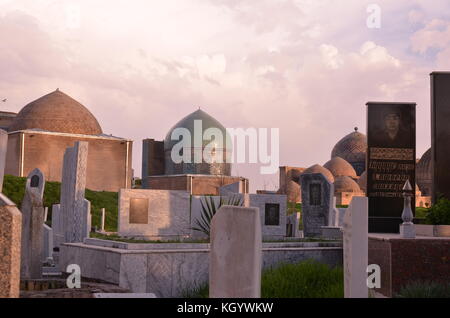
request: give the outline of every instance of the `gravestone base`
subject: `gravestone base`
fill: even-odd
[[[416,237],[415,226],[413,223],[408,223],[410,224],[401,224],[400,227],[400,236],[403,238],[408,238],[413,239]]]
[[[387,233],[398,234],[399,232],[399,228],[403,221],[399,216],[398,218],[392,217],[369,217],[369,223],[368,230],[369,228],[369,233]]]

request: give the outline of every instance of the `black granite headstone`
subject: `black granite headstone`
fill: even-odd
[[[268,226],[278,226],[280,223],[280,205],[278,204],[266,203],[265,206],[265,225]]]
[[[403,200],[402,189],[407,179],[415,186],[416,146],[416,136],[415,103],[392,103],[370,102],[367,105],[367,133],[368,145],[366,165],[367,177],[367,195],[369,199],[369,233],[399,233],[399,227],[402,222]],[[415,202],[414,196],[411,201]]]
[[[450,137],[450,72],[435,72],[431,74],[431,151],[432,189],[432,202],[435,203],[440,196],[450,199],[450,171],[449,167],[450,159],[450,149],[449,145]]]

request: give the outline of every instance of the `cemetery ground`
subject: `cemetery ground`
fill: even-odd
[[[262,273],[261,286],[261,298],[344,298],[344,291],[343,270],[341,266],[331,266],[311,260],[297,263],[281,263],[273,268],[264,269]],[[94,293],[128,293],[132,291],[104,281],[83,278],[81,289],[70,290],[66,286],[66,274],[49,275],[37,280],[26,280],[21,283],[21,297],[26,298],[92,298]],[[106,208],[105,230],[109,234],[92,231],[89,237],[102,240],[138,244],[173,243],[182,243],[178,241],[151,241],[121,237],[115,233],[117,229],[118,193],[112,192],[97,192],[86,189],[86,198],[90,200],[92,205],[92,228],[100,228],[101,208]],[[416,281],[405,286],[397,293],[391,296],[401,298],[450,298],[450,285],[440,284],[424,281]],[[423,208],[418,208],[415,215],[425,224],[450,224],[450,201],[443,199],[431,209]],[[20,208],[24,194],[26,179],[7,175],[4,179],[3,192]],[[46,182],[44,197],[44,205],[50,208],[48,219],[51,220],[51,205],[59,203],[61,183],[57,182]],[[207,298],[209,293],[207,282],[185,288],[181,297],[186,298]],[[324,242],[321,238],[294,239],[290,238],[289,242]],[[288,205],[289,214],[302,211],[302,204]],[[190,244],[203,244],[210,242],[206,240],[189,240]],[[276,241],[265,240],[265,244]],[[302,228],[301,222],[298,227]],[[50,220],[46,223],[51,224]]]

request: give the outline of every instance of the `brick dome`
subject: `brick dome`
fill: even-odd
[[[347,176],[341,176],[337,178],[336,177],[334,184],[335,193],[350,192],[361,192],[361,190],[357,183],[354,180]]]
[[[432,173],[431,166],[431,147],[424,154],[419,161],[416,166],[416,177],[417,183],[423,195],[427,196],[431,196]]]
[[[9,131],[14,131],[30,129],[38,129],[52,132],[56,132],[76,134],[97,135],[102,134],[102,130],[97,120],[89,110],[81,104],[58,89],[57,90],[42,97],[26,105],[18,114],[9,128]]]
[[[356,178],[357,175],[355,169],[345,160],[339,157],[334,157],[334,158],[327,162],[323,167],[327,169],[333,174],[334,178],[336,178],[340,176],[347,176],[352,178]]]

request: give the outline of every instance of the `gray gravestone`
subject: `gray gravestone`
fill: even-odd
[[[53,232],[52,228],[45,224],[43,224],[43,245],[42,262],[47,261],[47,259],[52,257],[53,251]]]
[[[262,250],[262,241],[260,213],[258,208],[247,208],[231,206],[222,206],[214,216],[211,223],[211,240],[210,259],[209,282],[210,290],[209,292],[210,298],[260,298],[261,288]]]
[[[322,235],[321,227],[328,226],[330,210],[334,208],[333,203],[334,187],[323,174],[317,173],[315,174],[303,174],[300,176],[302,200],[302,216],[304,237],[317,237]]]
[[[60,206],[60,204],[54,204],[52,207],[52,225],[53,239],[54,247],[58,247],[59,249],[60,245],[64,242],[64,236],[65,238],[64,232],[63,219],[61,215]]]
[[[432,202],[435,203],[440,195],[444,196],[445,198],[450,199],[450,171],[447,166],[450,160],[450,149],[449,145],[450,135],[450,72],[433,72],[431,75],[431,157],[432,183]],[[414,184],[412,180],[409,181]]]
[[[9,200],[6,196],[0,193],[0,277],[0,298],[19,298],[20,276],[21,250],[21,241],[22,215],[13,202]]]
[[[3,183],[5,166],[6,160],[7,147],[8,139],[8,133],[0,128],[0,192],[2,192]]]
[[[43,202],[43,194],[45,186],[45,181],[44,176],[39,169],[34,169],[28,176],[26,186],[25,193],[21,208],[22,212],[22,238],[21,261],[21,277],[24,279],[38,279],[42,277],[42,266],[43,240],[44,209]]]
[[[89,206],[84,198],[85,192],[87,164],[88,146],[88,142],[81,141],[75,143],[74,148],[67,148],[64,157],[62,176],[61,193],[60,217],[62,218],[62,224],[64,236],[64,242],[70,243],[83,242],[84,238],[88,237],[90,230],[90,215]]]

